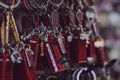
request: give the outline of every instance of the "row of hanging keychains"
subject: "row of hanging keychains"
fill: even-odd
[[[7,9],[6,10],[3,14],[2,22],[0,30],[1,36],[1,40],[2,44],[0,56],[0,79],[3,80],[37,80],[37,75],[33,66],[34,62],[34,53],[31,49],[31,47],[27,44],[23,44],[25,43],[21,42],[17,28],[14,17],[13,16],[12,10],[18,6],[20,2],[20,0],[16,0],[18,1],[16,3],[11,5],[11,7],[9,4],[9,6],[4,3],[0,2],[0,4],[3,8]],[[13,0],[12,0],[13,2],[15,1]],[[12,39],[15,38],[15,40]]]
[[[44,32],[45,26],[42,24],[44,23],[41,23],[40,28],[36,26],[34,30],[33,28],[33,31],[22,39],[26,40],[27,38],[27,44],[28,42],[31,46],[31,47],[35,54],[35,58],[36,60],[34,61],[38,62],[37,59],[38,61],[38,56],[42,56],[46,55],[49,63],[49,61],[50,61],[49,65],[50,64],[52,68],[53,67],[52,71],[53,69],[53,72],[57,72],[62,71],[66,69],[64,64],[61,64],[59,60],[61,59],[61,63],[62,61],[62,57],[67,58],[67,53],[66,55],[67,50],[66,52],[65,47],[63,43],[63,39],[62,39],[63,37],[61,33],[61,32],[58,31],[56,27],[56,30],[54,26],[53,29],[54,29],[53,32],[50,28],[50,30],[46,29],[47,30],[46,33],[42,32],[43,30]],[[63,63],[67,64],[66,65],[66,67],[69,67],[69,65],[67,61],[66,63],[67,59],[66,58],[65,63],[63,60]],[[36,66],[40,64],[35,63],[37,64],[34,66],[38,67]],[[47,41],[47,39],[49,35],[49,39]],[[55,60],[53,59],[57,58],[59,59]],[[59,39],[59,43],[58,45],[58,41]],[[47,51],[48,49],[48,53],[46,53]],[[40,57],[39,60],[41,60]],[[60,68],[62,70],[59,70]],[[47,49],[44,48],[46,47]],[[52,51],[51,49],[52,46]],[[52,60],[52,65],[51,63]],[[55,24],[57,24],[56,22]],[[62,50],[62,54],[61,52]],[[41,61],[40,65],[41,63],[42,63]],[[57,61],[57,64],[56,62]],[[59,66],[59,69],[58,68]]]
[[[32,49],[34,52],[36,57],[34,58],[36,59],[35,66],[41,65],[42,62],[39,63],[41,64],[36,63],[42,58],[38,57],[40,53],[40,56],[46,55],[48,62],[52,71],[54,73],[60,72],[65,70],[70,69],[70,64],[75,63],[83,64],[87,64],[89,58],[87,57],[91,57],[97,59],[97,64],[102,65],[106,62],[106,58],[104,50],[104,42],[96,30],[96,14],[94,8],[96,6],[90,6],[86,0],[73,1],[73,4],[72,1],[73,0],[69,1],[57,0],[56,2],[53,0],[49,0],[50,6],[49,5],[50,9],[49,11],[42,15],[36,14],[29,15],[32,16],[33,23],[32,21],[30,22],[35,24],[34,25],[30,25],[34,28],[31,33],[26,33],[29,34],[21,37],[26,41],[26,42],[30,44]],[[22,22],[24,22],[23,27],[25,26],[26,28],[27,24],[27,20],[31,19],[30,18],[30,17],[26,15],[27,18],[24,17]],[[64,7],[60,7],[63,5],[64,5]],[[28,27],[27,27],[28,29],[30,28]],[[69,4],[72,3],[71,5]],[[26,20],[26,24],[25,22]]]

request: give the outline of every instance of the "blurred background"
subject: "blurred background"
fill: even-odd
[[[105,45],[107,49],[107,57],[109,60],[116,59],[117,59],[117,61],[110,69],[110,76],[111,76],[110,80],[120,80],[120,0],[95,0],[96,2],[97,10],[98,26],[100,31],[99,31],[101,35],[105,40]]]

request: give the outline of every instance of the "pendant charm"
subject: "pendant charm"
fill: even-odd
[[[80,34],[80,39],[83,40],[89,40],[89,38],[92,33],[92,31],[85,32],[85,31]]]

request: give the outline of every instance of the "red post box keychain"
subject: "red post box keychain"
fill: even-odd
[[[0,55],[0,68],[1,66],[0,73],[0,79],[3,80],[13,80],[13,71],[14,73],[13,68],[14,66],[10,58],[10,49],[7,49],[7,45],[9,40],[9,35],[8,37],[9,31],[8,32],[9,28],[9,22],[10,18],[9,20],[10,16],[10,12],[8,11],[6,18],[7,18],[6,25],[5,27],[5,18],[3,17],[1,28],[1,37],[2,47],[2,51]]]
[[[66,68],[66,69],[70,69],[70,67],[68,59],[68,53],[65,46],[65,39],[61,32],[58,32],[56,35],[58,43],[58,45],[60,49],[62,57],[61,58],[60,62],[64,64]]]
[[[52,72],[55,73],[60,72],[66,70],[66,68],[64,64],[60,63],[60,59],[62,58],[62,53],[61,55],[60,49],[57,43],[57,41],[55,41],[55,38],[51,33],[48,38],[49,38],[45,45],[47,52],[48,60],[51,67]]]
[[[52,72],[55,73],[63,71],[67,69],[66,65],[63,63],[61,63],[62,55],[62,53],[58,42],[58,38],[56,36],[57,32],[56,32],[58,28],[59,26],[60,28],[59,14],[58,10],[59,8],[59,6],[61,3],[57,6],[57,8],[54,9],[54,6],[55,6],[57,5],[53,5],[52,7],[53,7],[53,12],[51,14],[51,21],[52,29],[53,29],[51,33],[48,34],[48,40],[47,40],[45,45],[47,52],[47,54],[46,54],[48,58],[48,61],[51,67]],[[50,0],[50,3],[53,4],[55,3]],[[60,1],[63,2],[63,0]]]
[[[23,63],[21,65],[20,70],[21,68],[25,71],[23,72],[24,71],[20,72],[22,71],[19,72],[23,73],[21,77],[22,79],[31,80],[38,80],[37,77],[36,71],[33,65],[32,66],[33,60],[33,56],[31,52],[31,51],[30,46],[26,45],[25,44],[25,49],[23,49],[21,50],[21,54],[23,59]],[[30,49],[30,50],[26,50],[29,49]],[[20,78],[20,80],[21,80],[21,79]]]
[[[2,53],[4,54],[0,54],[0,68],[1,66],[0,71],[0,79],[3,80],[13,80],[13,78],[14,66],[11,60],[10,59],[10,54],[8,53]]]
[[[37,15],[35,17],[35,21],[34,19],[35,23],[35,28],[36,30],[33,30],[33,34],[29,39],[28,45],[29,43],[30,45],[32,50],[34,51],[35,55],[35,60],[34,65],[37,71],[38,70],[43,70],[45,66],[44,63],[44,57],[45,59],[44,54],[44,41],[42,37],[43,37],[44,32],[46,28],[46,26],[44,26],[44,24],[40,21],[43,21],[42,18],[44,18],[46,19],[46,16],[42,16],[42,17],[41,19],[41,16]],[[38,33],[35,32],[37,31]]]
[[[34,57],[35,61],[34,63],[34,67],[37,71],[39,68],[38,67],[39,63],[38,65],[37,63],[40,57],[39,52],[40,54],[39,48],[40,50],[40,40],[39,36],[35,35],[34,35],[32,36],[31,36],[28,43],[31,47],[31,49],[32,49],[34,53]]]
[[[92,30],[94,35],[94,42],[93,42],[96,54],[98,65],[102,65],[102,66],[107,64],[107,59],[105,49],[104,39],[99,35],[97,28],[95,18],[96,20],[95,12],[93,11],[94,12],[90,12],[95,16],[93,17],[92,18],[93,22],[91,28],[92,26]]]
[[[78,31],[74,28],[76,28],[76,20],[74,12],[71,11],[69,17],[71,26],[70,24],[70,27],[68,29],[67,39],[68,43],[69,47],[68,45],[69,51],[69,55],[70,61],[71,63],[75,63],[78,62],[77,55],[78,57],[78,40],[79,42],[78,37],[79,33],[80,35],[79,31]],[[77,35],[76,36],[76,34],[77,34]]]
[[[86,49],[87,51],[86,45],[87,45],[86,41],[89,40],[89,35],[87,34],[86,33],[83,29],[84,28],[83,21],[84,21],[83,17],[83,13],[79,8],[76,13],[76,17],[77,19],[78,25],[80,29],[79,33],[77,34],[78,36],[78,63],[86,63],[87,61],[87,52]]]
[[[104,40],[100,37],[98,37],[94,42],[95,50],[96,52],[98,65],[103,66],[105,66],[107,61],[107,59],[105,51]]]

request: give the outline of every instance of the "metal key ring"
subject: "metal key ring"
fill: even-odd
[[[13,5],[15,4],[15,0],[10,0],[10,4]]]
[[[34,0],[28,0],[30,5],[35,9],[37,9],[37,7],[34,2]]]
[[[40,13],[39,11],[39,15],[41,16],[43,15],[46,14],[47,10],[47,7],[43,5],[39,8]]]
[[[15,0],[7,0],[7,1],[5,1],[6,2],[5,4],[9,5],[10,6],[14,5],[16,1]],[[8,1],[8,2],[7,2]],[[4,2],[3,3],[4,3]]]
[[[1,2],[0,3],[1,6],[7,9],[13,9],[17,7],[18,7],[19,3],[20,5],[21,0],[18,0],[16,4],[9,6]]]
[[[76,69],[72,75],[72,80],[75,80],[75,77],[78,72],[80,69],[78,69],[80,68]]]
[[[24,5],[27,10],[33,10],[33,8],[29,5],[28,0],[23,0]]]
[[[29,0],[26,0],[27,3],[29,8],[31,9],[29,10],[34,10],[34,9],[31,5]]]
[[[49,75],[51,76],[48,76],[45,80],[57,79],[58,79],[58,76],[54,75]]]
[[[89,69],[87,68],[82,68],[77,74],[77,80],[81,80],[80,77],[83,71],[87,71]],[[97,80],[95,72],[92,70],[89,72],[87,73],[90,73],[92,75],[93,79],[93,80]]]
[[[30,10],[27,4],[26,5],[26,0],[23,0],[23,3],[26,9],[29,10]]]
[[[33,0],[35,4],[36,4],[38,8],[42,8],[43,6],[47,7],[48,5],[48,0],[46,2],[44,1],[45,2],[41,1],[37,0],[39,1]],[[42,2],[42,3],[41,4],[41,2]]]
[[[24,48],[26,51],[27,47],[30,51],[31,47],[29,44],[24,44]]]
[[[58,37],[62,36],[62,33],[57,30],[57,31],[53,33],[53,34],[55,38],[60,38]]]
[[[54,6],[57,6],[58,7],[63,4],[64,1],[62,0],[58,3],[53,2],[52,0],[48,0],[48,2]],[[55,1],[57,0],[53,0]]]
[[[47,11],[48,1],[44,2],[46,1],[42,2],[44,1],[33,0],[35,5],[36,5],[38,12],[38,13],[40,16],[46,14]]]
[[[37,7],[37,8],[41,8],[40,7],[36,0],[33,0],[35,4]]]
[[[53,27],[53,34],[55,38],[60,38],[58,37],[63,35],[62,34],[58,29],[58,27]]]
[[[34,28],[32,32],[32,35],[36,35],[35,34],[37,35],[41,33],[40,32],[39,28]]]
[[[34,8],[37,9],[39,8],[37,3],[36,0],[32,0],[32,2],[34,3],[31,3]],[[30,0],[30,1],[31,1],[31,0]]]
[[[1,2],[7,5],[11,6],[15,4],[15,0],[9,0],[5,1],[7,0],[2,1],[0,0]]]

